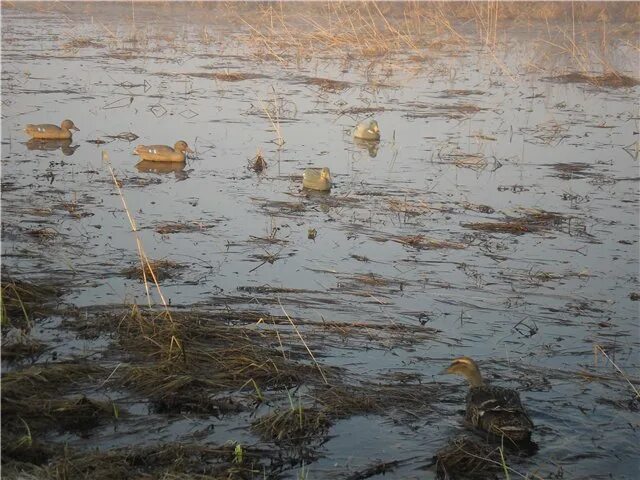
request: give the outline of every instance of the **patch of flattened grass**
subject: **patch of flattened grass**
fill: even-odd
[[[11,278],[7,275],[3,273],[0,291],[1,306],[0,310],[2,326],[6,326],[11,325],[22,328],[27,328],[33,319],[45,315],[51,310],[50,306],[54,302],[63,294],[63,290],[59,287],[53,284],[35,283]]]
[[[28,337],[23,337],[18,340],[7,343],[5,334],[3,336],[0,354],[3,361],[14,362],[26,358],[35,358],[44,352],[47,348],[46,344],[38,340],[32,339]]]
[[[420,383],[399,381],[395,382],[382,381],[378,382],[364,382],[359,385],[350,385],[344,384],[318,387],[314,392],[315,401],[330,418],[347,418],[353,415],[372,414],[383,415],[398,414],[410,419],[419,419],[432,412],[433,404],[452,394],[454,387],[437,383]]]
[[[3,437],[2,448],[3,458],[32,462],[36,460],[49,458],[42,449],[49,449],[36,443],[42,434],[52,430],[73,432],[83,434],[107,420],[116,418],[121,414],[118,408],[110,402],[98,401],[79,394],[68,395],[83,385],[94,380],[97,375],[104,375],[104,370],[98,366],[81,363],[68,362],[34,366],[7,373],[2,377],[1,408],[1,418]]]
[[[617,72],[612,71],[599,75],[592,75],[580,72],[573,72],[566,74],[553,77],[549,79],[562,83],[578,83],[587,84],[598,87],[619,88],[628,88],[640,85],[640,81],[636,78]]]
[[[464,436],[456,438],[449,444],[438,451],[434,457],[438,478],[458,478],[463,475],[463,478],[478,479],[493,478],[493,475],[502,469],[501,456],[498,449],[486,443],[475,440]]]
[[[281,410],[277,410],[263,416],[252,423],[252,430],[260,435],[264,441],[272,441],[292,445],[303,444],[316,441],[322,441],[326,436],[331,425],[330,419],[323,411],[316,408],[307,408],[299,405],[298,407]]]
[[[143,276],[142,268],[139,264],[125,269],[122,272],[126,277],[132,279],[136,278],[142,280],[146,277],[147,281],[152,281],[153,277],[152,270],[155,275],[156,280],[159,281],[175,277],[179,271],[185,268],[185,266],[177,262],[166,259],[159,260],[149,260],[149,265],[145,265],[145,271]]]
[[[120,345],[129,352],[132,358],[131,365],[119,372],[119,378],[125,387],[145,395],[162,411],[219,413],[228,408],[239,409],[245,408],[228,399],[229,392],[247,391],[260,401],[264,390],[278,390],[290,388],[304,383],[313,384],[324,382],[323,376],[335,377],[335,370],[311,364],[307,355],[297,351],[280,352],[281,345],[294,343],[288,333],[271,330],[258,330],[228,325],[224,318],[209,317],[185,312],[152,312],[135,309],[120,320],[118,334]]]
[[[133,446],[105,451],[66,451],[53,458],[47,466],[28,465],[14,461],[3,464],[3,474],[10,478],[23,478],[81,480],[92,478],[106,480],[130,480],[143,478],[186,479],[224,478],[229,479],[277,478],[286,461],[275,457],[274,453],[251,447],[227,444],[220,446],[170,443],[166,444],[138,447]]]
[[[568,222],[569,218],[557,213],[533,209],[529,209],[521,217],[509,217],[504,221],[480,222],[474,222],[463,224],[463,227],[481,231],[501,233],[509,233],[518,235],[526,233],[541,232],[556,229],[560,226]]]

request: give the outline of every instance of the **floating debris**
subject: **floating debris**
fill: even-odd
[[[116,140],[124,140],[130,142],[132,142],[139,138],[137,135],[131,132],[121,132],[121,133],[114,135],[104,135],[108,138]]]
[[[343,81],[334,80],[325,78],[313,77],[304,79],[304,83],[315,86],[319,87],[320,90],[324,92],[335,93],[341,92],[351,87],[350,83]]]
[[[562,83],[582,83],[592,85],[598,87],[620,88],[629,87],[640,85],[640,80],[637,79],[618,72],[609,72],[599,75],[591,75],[579,72],[570,73],[553,77],[547,77],[546,80],[550,80]]]
[[[479,154],[466,154],[464,155],[456,155],[455,157],[454,164],[459,167],[464,168],[468,168],[476,170],[480,170],[485,168],[488,163],[484,156]]]
[[[190,222],[168,222],[157,225],[154,229],[158,234],[166,235],[176,233],[186,233],[203,231],[213,227],[213,225],[208,225],[201,222],[192,221]]]
[[[283,443],[297,445],[312,442],[320,442],[324,440],[331,426],[331,422],[327,415],[322,411],[316,408],[307,408],[299,405],[298,407],[286,409],[282,411],[275,411],[260,418],[252,423],[252,430],[259,434],[266,441],[273,441],[277,443]]]
[[[260,149],[259,148],[256,154],[249,162],[248,168],[256,173],[260,173],[264,171],[267,167],[267,163]]]
[[[145,274],[143,277],[142,269],[139,264],[134,267],[129,267],[121,272],[129,279],[136,278],[142,281],[146,277],[146,281],[153,281],[153,274],[155,274],[155,278],[159,281],[176,276],[178,272],[186,267],[186,266],[170,260],[165,259],[163,260],[150,260],[148,264],[145,265]]]
[[[106,46],[99,42],[94,40],[87,37],[76,37],[71,40],[63,44],[63,49],[71,49],[76,50],[82,48],[103,48]]]
[[[467,478],[476,479],[484,479],[488,478],[502,469],[501,455],[499,450],[477,440],[464,436],[455,438],[451,443],[438,451],[433,459],[435,463],[438,478],[443,479]]]
[[[195,72],[193,73],[186,73],[187,76],[195,77],[212,79],[220,81],[231,82],[238,82],[247,80],[252,79],[265,78],[265,76],[260,74],[239,72],[216,72],[212,73],[206,72]]]
[[[558,172],[555,176],[559,178],[568,180],[571,179],[579,179],[587,177],[593,175],[588,172],[594,167],[592,165],[581,162],[569,162],[567,163],[558,163],[551,165],[552,168],[557,172]]]
[[[54,229],[49,227],[43,227],[45,228],[27,230],[25,233],[30,236],[37,238],[39,240],[51,240],[55,238],[59,233]]]
[[[474,204],[466,201],[461,203],[462,208],[473,211],[486,214],[491,214],[495,213],[495,211],[491,206],[479,204]]]
[[[526,233],[543,231],[552,229],[569,221],[569,217],[564,216],[558,213],[531,209],[523,216],[519,217],[509,217],[506,221],[498,222],[474,222],[462,224],[462,227],[483,231],[502,233],[522,234]]]
[[[424,235],[409,235],[405,236],[397,236],[390,238],[395,242],[418,249],[464,249],[468,246],[463,243],[444,240],[439,240],[428,237]]]

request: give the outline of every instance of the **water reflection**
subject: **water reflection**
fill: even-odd
[[[373,158],[377,157],[380,141],[374,140],[366,140],[355,138],[353,140],[356,147],[362,150],[367,150],[370,157]]]
[[[71,156],[80,145],[72,145],[72,139],[41,139],[31,138],[26,144],[27,148],[30,150],[53,151],[59,148],[65,156]]]
[[[170,173],[174,173],[176,178],[180,180],[188,179],[188,172],[185,171],[186,163],[182,162],[159,162],[144,160],[135,165],[135,166],[139,172],[146,173],[166,174]]]

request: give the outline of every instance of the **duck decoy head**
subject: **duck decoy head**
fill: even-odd
[[[320,176],[322,179],[331,180],[331,175],[330,170],[328,167],[324,167],[321,169]]]
[[[174,150],[177,151],[181,152],[194,153],[194,151],[188,147],[187,143],[185,141],[179,140],[181,141],[176,142],[174,146]]]
[[[61,127],[62,129],[78,131],[80,129],[75,126],[73,121],[68,119],[66,119],[61,123]]]

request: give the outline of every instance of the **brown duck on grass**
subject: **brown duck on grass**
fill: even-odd
[[[533,445],[531,441],[531,434],[534,427],[521,402],[517,391],[497,386],[491,386],[484,383],[478,366],[475,361],[468,357],[461,357],[454,360],[444,373],[460,375],[466,378],[471,386],[466,398],[466,413],[465,420],[473,427],[484,431],[497,438],[510,441],[513,446],[522,446],[529,447]]]

